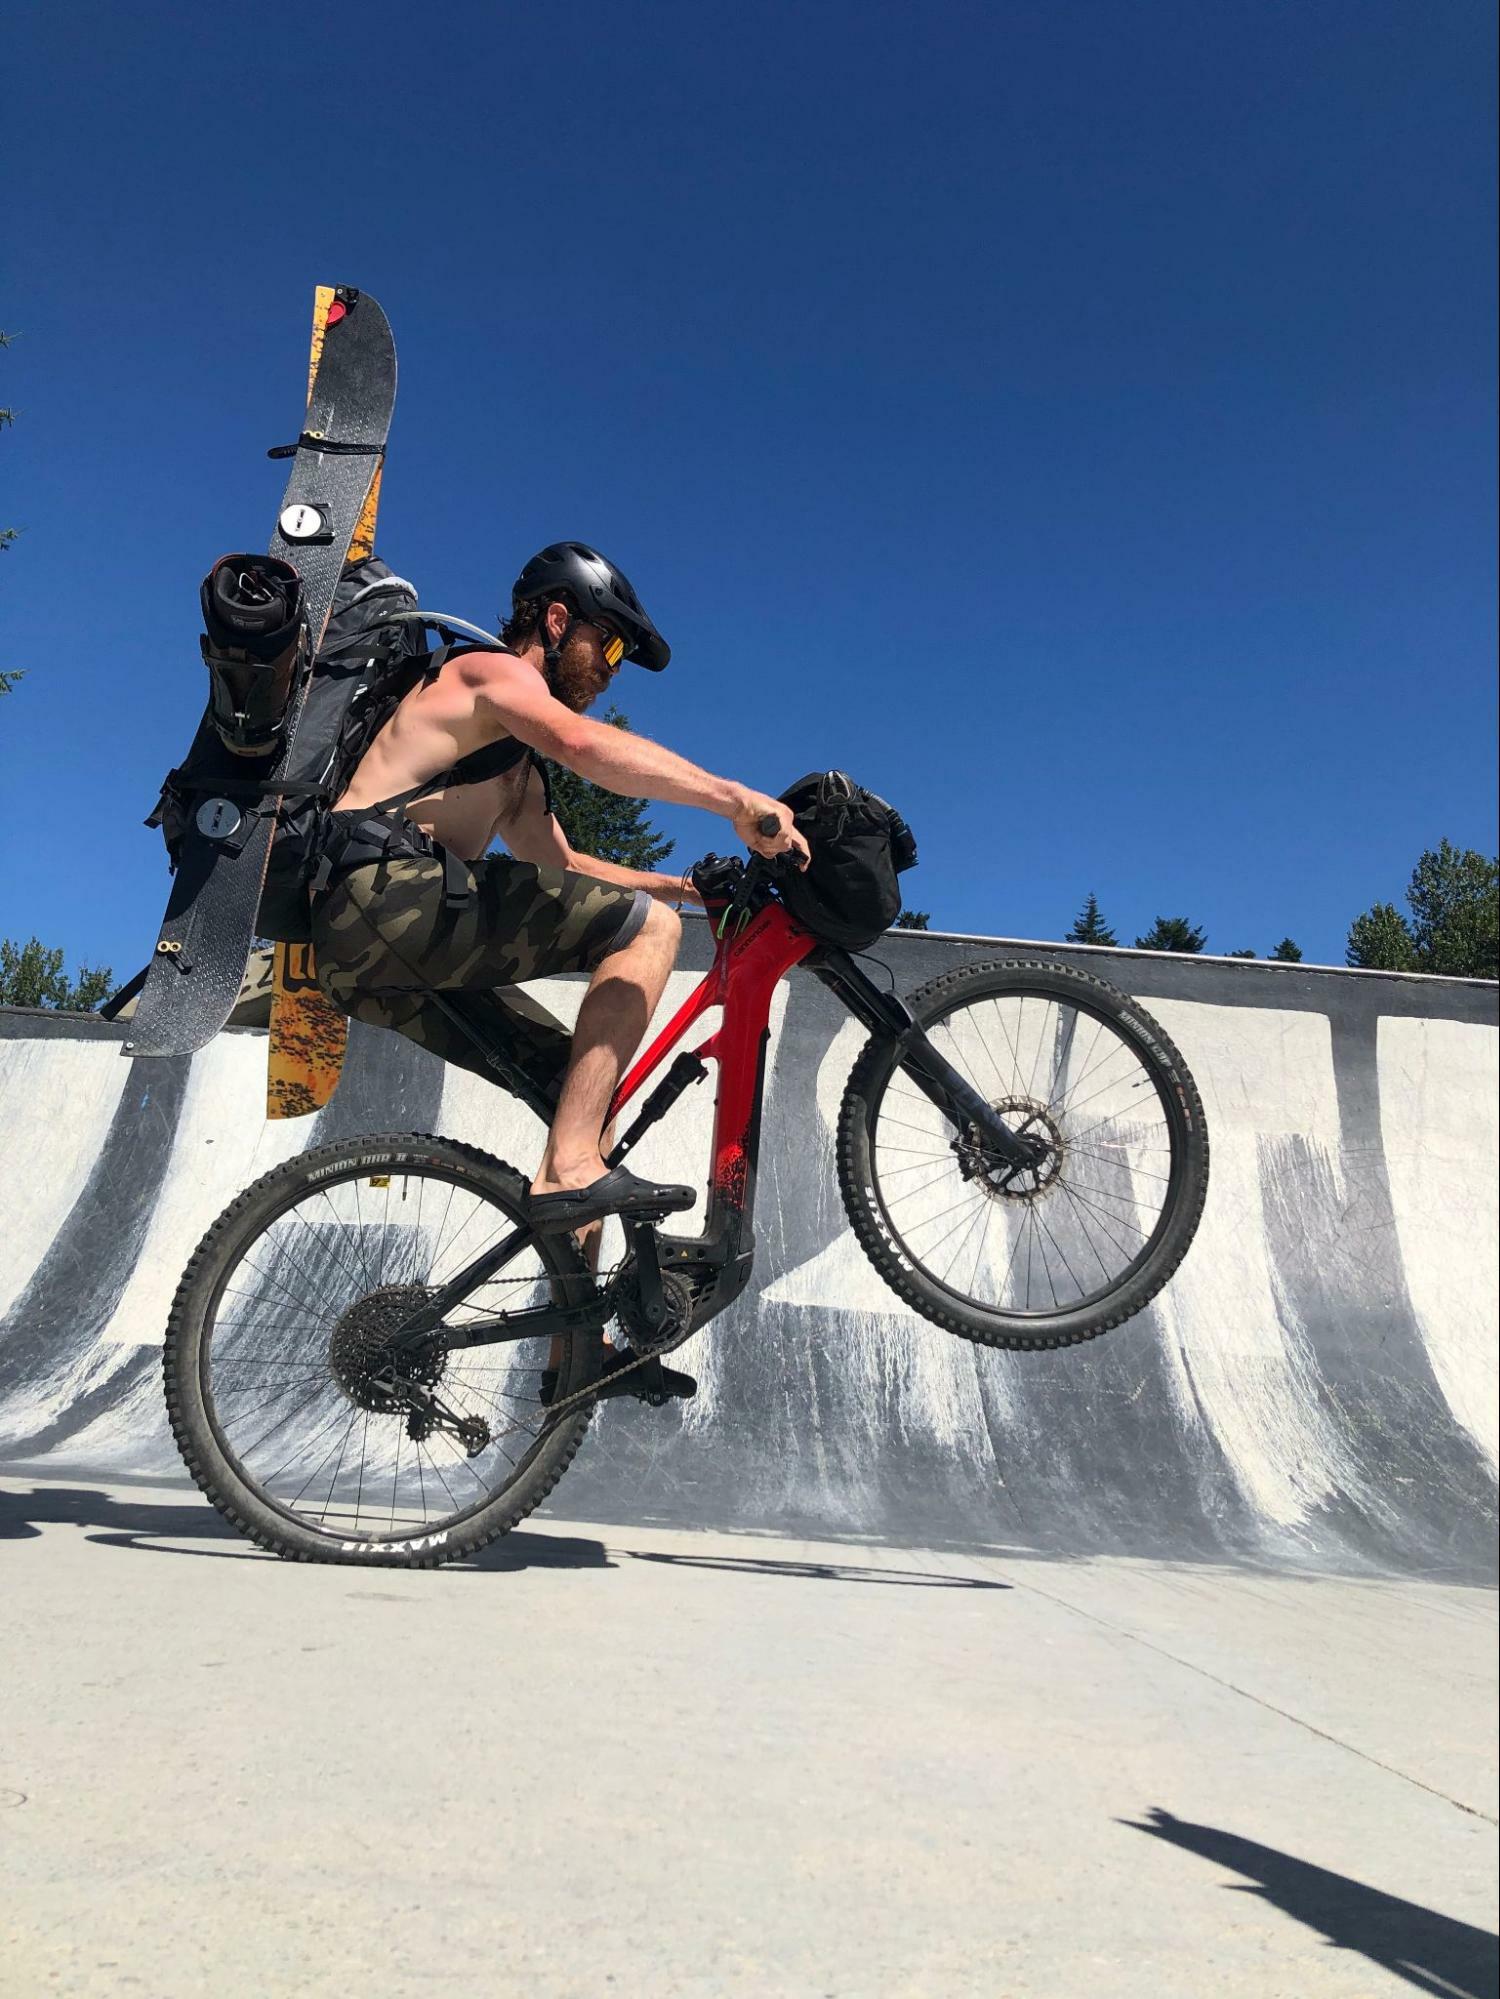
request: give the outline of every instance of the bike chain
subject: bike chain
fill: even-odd
[[[637,1354],[632,1361],[603,1375],[595,1382],[565,1398],[547,1405],[543,1430],[556,1418],[598,1399],[603,1389],[655,1361],[682,1345],[691,1334],[692,1297],[690,1292],[684,1323],[681,1330],[653,1344],[649,1351]],[[510,1435],[526,1426],[518,1421],[501,1435]]]
[[[685,1332],[682,1336],[645,1354],[637,1354],[634,1359],[559,1401],[544,1405],[542,1432],[559,1418],[598,1399],[604,1389],[655,1361],[681,1344],[689,1335]],[[514,1420],[505,1428],[491,1433],[490,1446],[503,1439],[529,1430],[531,1418]]]

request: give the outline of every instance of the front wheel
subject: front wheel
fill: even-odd
[[[907,1001],[932,1043],[1017,1133],[1042,1142],[1036,1166],[1017,1173],[985,1152],[975,1133],[958,1129],[901,1067],[897,1041],[879,1034],[866,1045],[846,1086],[838,1129],[837,1173],[852,1228],[880,1275],[905,1302],[941,1327],[985,1345],[1015,1350],[1055,1348],[1092,1339],[1136,1315],[1167,1284],[1192,1242],[1207,1197],[1209,1149],[1201,1102],[1185,1062],[1163,1030],[1137,1002],[1086,972],[1054,963],[974,964],[932,980]]]

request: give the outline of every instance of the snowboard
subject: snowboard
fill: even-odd
[[[266,1117],[271,1121],[310,1115],[329,1102],[339,1081],[347,1042],[348,1022],[318,988],[312,945],[278,943],[275,948],[267,1059]]]
[[[267,1065],[266,1117],[270,1122],[313,1114],[330,1100],[339,1082],[347,1042],[348,1022],[318,989],[313,946],[277,943],[273,953]],[[356,563],[373,554],[383,466],[379,465],[346,559]],[[309,365],[308,395],[311,402],[322,345],[327,302],[321,287],[315,303]]]
[[[164,920],[135,1012],[125,1053],[145,1056],[185,1054],[203,1047],[222,1028],[238,996],[254,928],[275,822],[277,782],[294,752],[297,716],[306,685],[305,673],[281,745],[268,760],[238,758],[223,745],[207,712],[175,782],[187,798],[186,824]],[[394,402],[397,369],[390,328],[376,300],[351,288],[319,287],[315,314],[312,392],[268,553],[294,565],[304,585],[308,661],[316,659],[338,581],[376,485]]]

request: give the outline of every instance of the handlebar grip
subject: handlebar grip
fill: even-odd
[[[757,830],[762,836],[769,837],[774,836],[780,828],[780,820],[774,815],[766,814],[761,817],[757,824]]]

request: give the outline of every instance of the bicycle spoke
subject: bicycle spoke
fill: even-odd
[[[381,1343],[400,1327],[408,1289],[418,1300],[513,1236],[509,1261],[456,1302],[446,1321],[456,1336],[464,1326],[554,1300],[565,1265],[554,1264],[509,1208],[452,1173],[419,1171],[384,1175],[359,1161],[345,1174],[302,1186],[224,1270],[203,1336],[205,1401],[234,1468],[266,1505],[307,1529],[337,1539],[379,1539],[452,1521],[499,1495],[523,1471],[547,1416],[540,1394],[539,1342],[497,1350],[455,1348],[407,1374]],[[444,1424],[481,1421],[487,1434],[473,1454]],[[930,1153],[913,1146],[914,1160],[928,1176],[944,1157],[934,1136]],[[433,1424],[425,1437],[412,1434],[417,1421]],[[429,1392],[434,1415],[422,1415]]]
[[[895,1067],[878,1099],[871,1130],[871,1163],[887,1223],[917,1267],[935,1284],[999,1312],[1046,1319],[1092,1302],[1121,1285],[1146,1254],[1170,1209],[1174,1151],[1166,1103],[1139,1046],[1104,1012],[1038,990],[985,994],[926,1025],[928,1033],[970,1085],[1009,1106],[1007,1121],[1049,1141],[1048,1165],[1007,1173],[995,1162],[975,1161],[965,1176],[952,1122]]]

